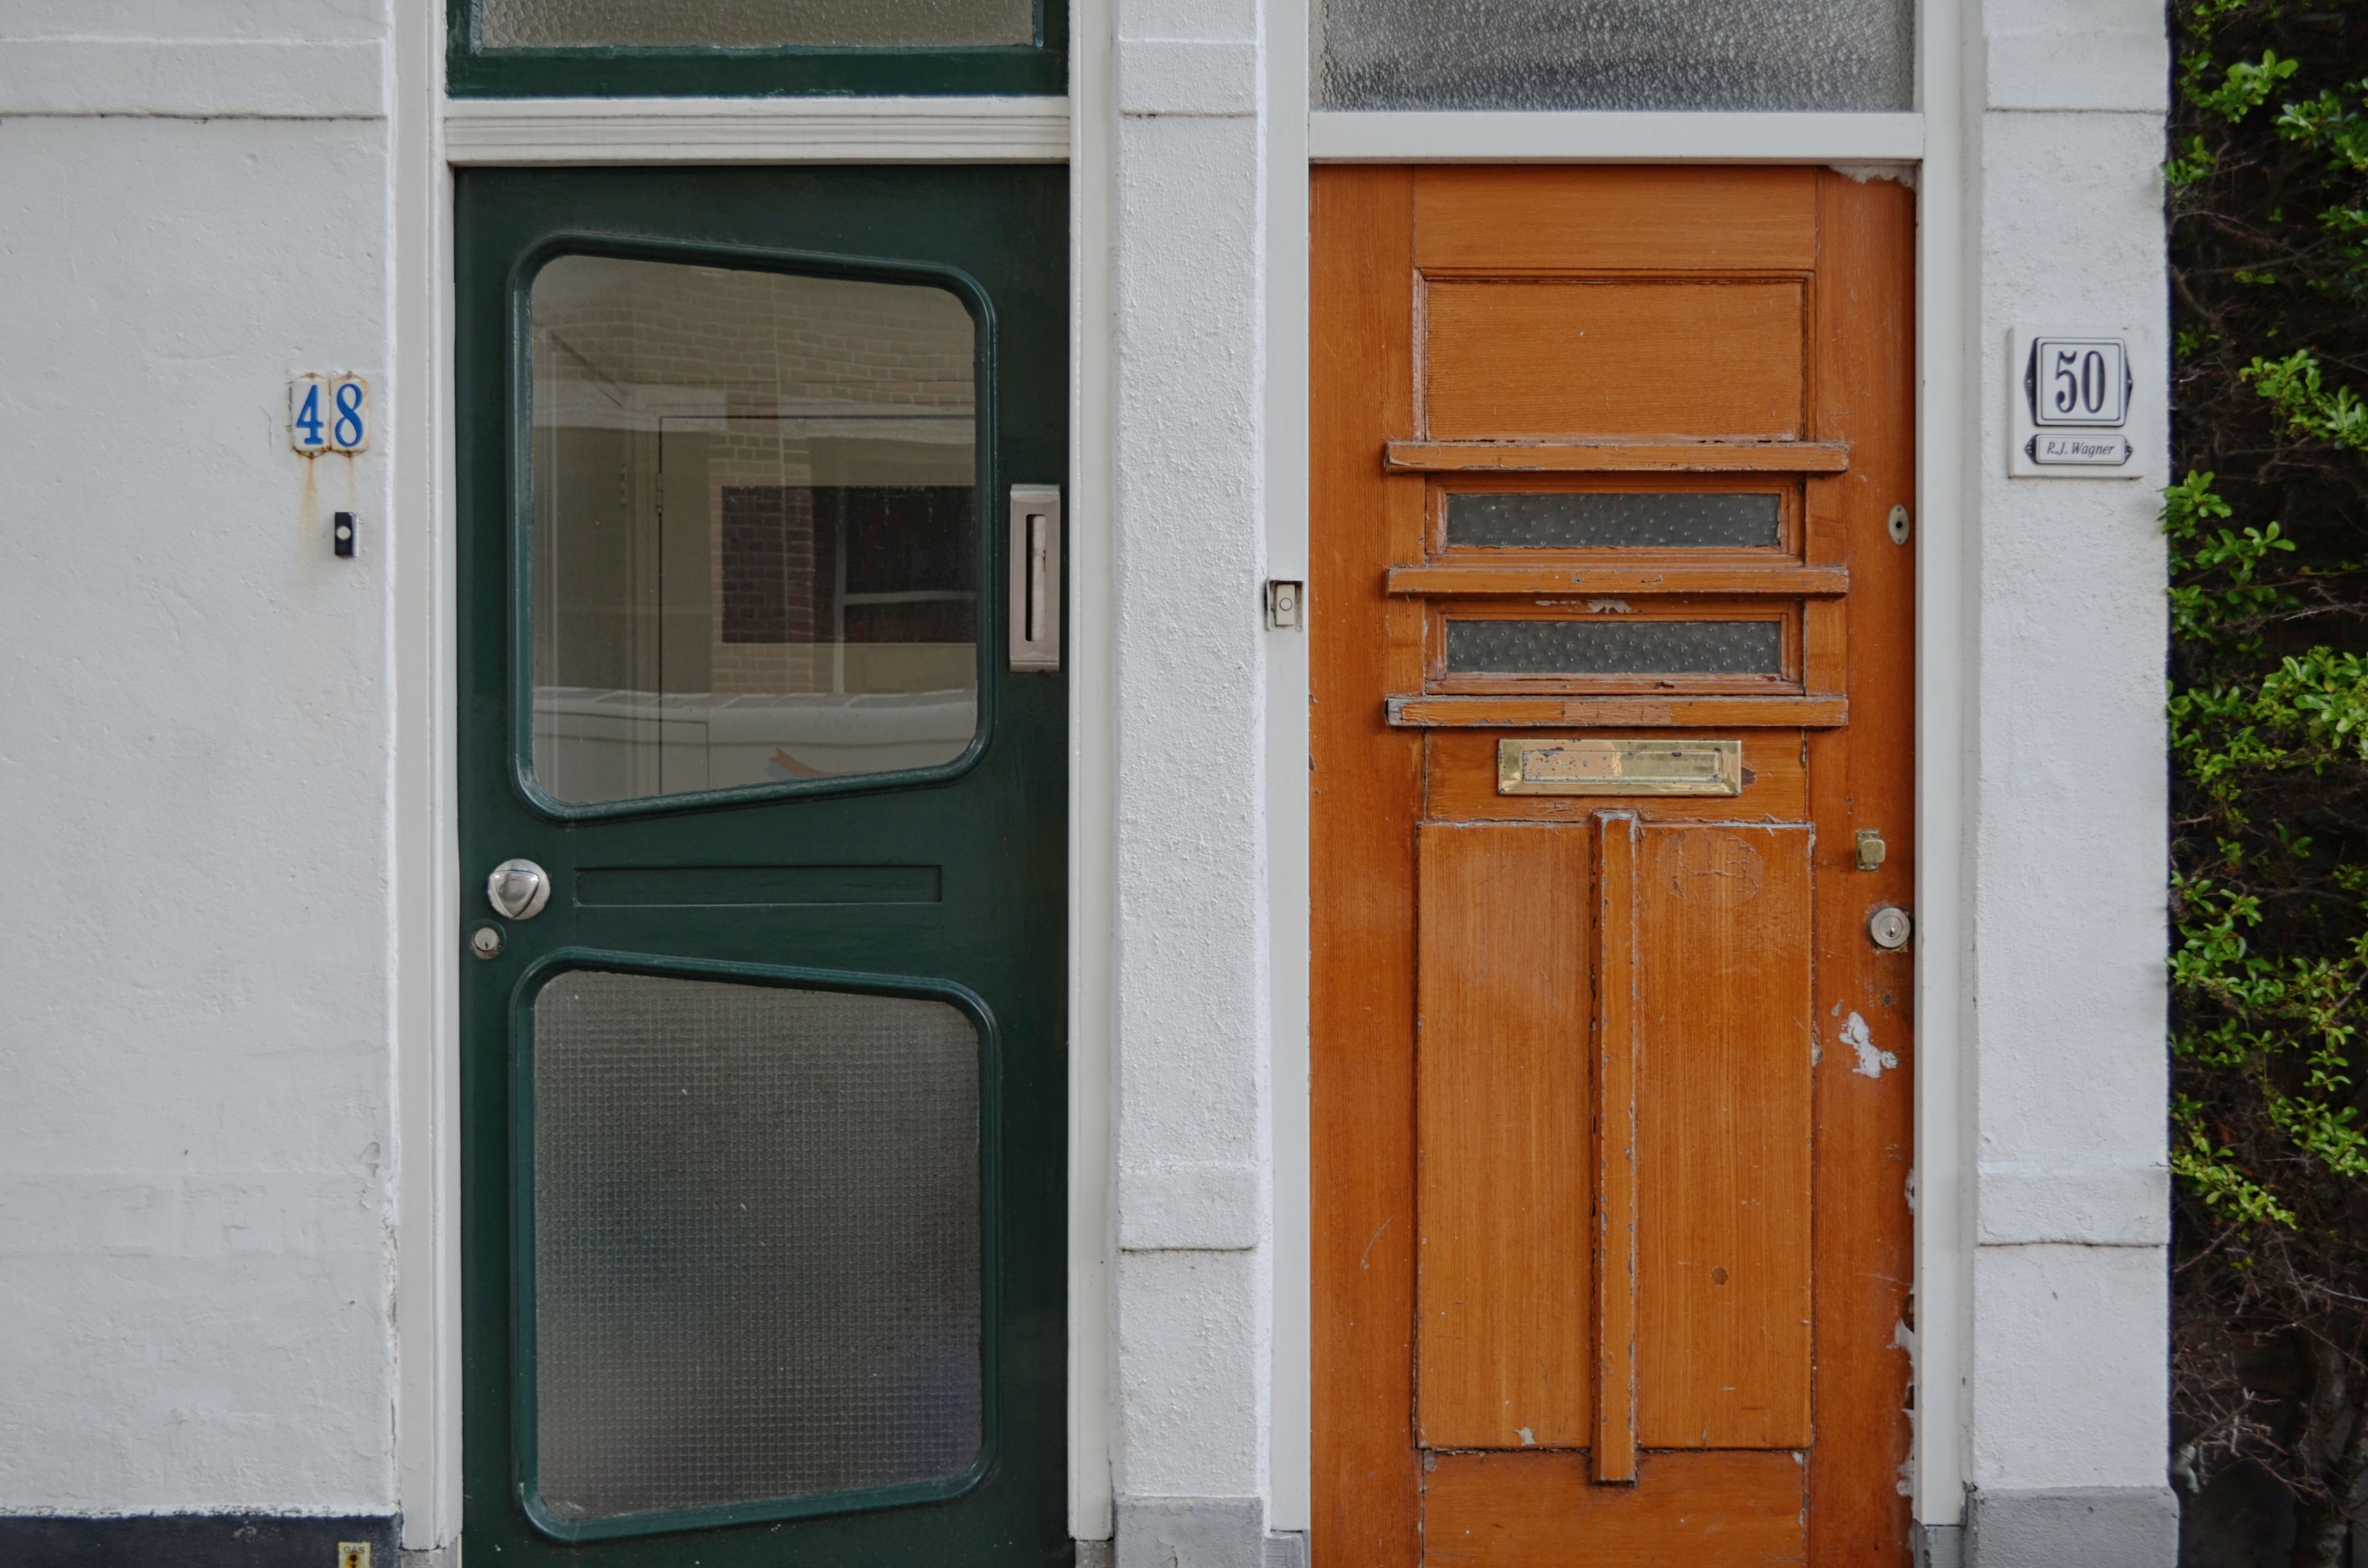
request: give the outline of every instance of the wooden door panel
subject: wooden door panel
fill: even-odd
[[[1810,830],[1805,826],[1645,824],[1639,835],[1634,902],[1636,962],[1638,1440],[1645,1449],[1806,1447],[1809,1434],[1811,1078]]]
[[[1818,256],[1817,176],[1810,169],[1600,167],[1584,168],[1426,168],[1414,175],[1415,266],[1426,273],[1454,271],[1583,270],[1604,271],[1792,270],[1814,267]]]
[[[1583,1446],[1589,1440],[1591,1366],[1587,1001],[1587,836],[1584,827],[1497,824],[1421,828],[1417,869],[1419,1026],[1417,1052],[1419,1422],[1422,1446],[1437,1449]]]
[[[1563,1453],[1440,1454],[1429,1461],[1424,1480],[1423,1562],[1465,1568],[1759,1568],[1804,1562],[1804,1469],[1799,1454],[1780,1450],[1646,1455],[1633,1486],[1602,1486],[1592,1483],[1584,1456]]]
[[[1804,284],[1791,279],[1752,282],[1436,281],[1425,290],[1426,434],[1439,439],[1568,436],[1789,438],[1801,433],[1805,365]]]
[[[1886,514],[1914,501],[1913,195],[1898,183],[1802,168],[1318,168],[1314,175],[1310,584],[1315,1311],[1314,1568],[1410,1568],[1425,1559],[1502,1565],[1799,1563],[1905,1568],[1911,1261],[1912,956],[1871,946],[1867,914],[1913,895],[1913,546],[1893,542]],[[1454,479],[1454,488],[1687,492],[1763,483],[1701,470],[1677,438],[1777,437],[1816,446],[1771,549],[1448,546],[1432,502],[1450,482],[1401,457],[1435,436],[1455,472],[1488,453],[1493,476]],[[1693,665],[1539,672],[1518,696],[1426,693],[1425,628],[1441,616],[1681,618],[1721,597],[1780,614],[1803,696],[1688,696]],[[1740,742],[1739,795],[1508,795],[1495,766],[1502,740],[1686,738]],[[1889,856],[1861,870],[1853,838],[1873,829]],[[1560,436],[1628,446],[1520,447]]]

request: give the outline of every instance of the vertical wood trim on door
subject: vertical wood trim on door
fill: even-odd
[[[1373,561],[1420,562],[1421,477],[1386,479],[1378,458],[1383,440],[1413,438],[1412,174],[1404,168],[1343,166],[1311,171],[1311,504],[1326,523],[1310,529],[1310,579],[1324,585],[1311,599],[1311,880],[1319,910],[1311,928],[1311,1108],[1313,1302],[1312,1552],[1316,1568],[1407,1568],[1420,1557],[1420,1473],[1413,1427],[1415,1020],[1414,835],[1420,797],[1420,732],[1388,728],[1380,699],[1390,677],[1390,604]],[[1417,636],[1406,678],[1419,679]],[[1420,605],[1404,613],[1418,632]]]
[[[1849,727],[1807,734],[1812,816],[1817,824],[1814,1018],[1823,1052],[1816,1075],[1815,1324],[1817,1440],[1808,1464],[1809,1561],[1819,1568],[1907,1564],[1910,1504],[1898,1483],[1910,1449],[1909,1382],[1913,1304],[1913,956],[1875,950],[1865,933],[1868,912],[1884,902],[1912,908],[1914,894],[1914,543],[1894,545],[1882,524],[1892,504],[1915,505],[1914,195],[1899,182],[1825,173],[1818,179],[1820,260],[1813,292],[1814,437],[1850,442],[1851,470],[1833,481],[1812,532],[1812,562],[1850,569]],[[1879,871],[1855,869],[1854,830],[1879,830],[1889,852]]]
[[[1596,1342],[1597,1417],[1592,1440],[1592,1480],[1604,1483],[1633,1483],[1636,1478],[1636,1025],[1635,877],[1636,818],[1630,812],[1602,812],[1597,816],[1595,1051]]]

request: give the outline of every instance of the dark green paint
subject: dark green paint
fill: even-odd
[[[1066,470],[1066,171],[1051,167],[469,171],[458,176],[460,733],[465,1530],[472,1560],[501,1563],[597,1562],[603,1568],[1026,1564],[1064,1562],[1065,1042],[1063,1037],[1065,680],[1004,670],[1004,501],[1009,483],[1056,483]],[[525,1296],[515,1139],[526,1135],[513,1083],[512,1023],[539,979],[572,964],[852,986],[954,1000],[978,1021],[990,1056],[986,1244],[986,1459],[956,1495],[919,1499],[877,1492],[818,1501],[833,1512],[744,1523],[679,1517],[666,1532],[567,1545],[534,1525],[519,1501],[531,1460],[514,1440],[515,1392],[529,1374],[512,1335]],[[520,788],[512,548],[522,525],[516,298],[537,256],[573,244],[609,252],[695,251],[831,258],[828,268],[970,279],[994,355],[982,504],[982,747],[945,770],[830,792],[769,788],[694,804],[565,816]],[[481,892],[490,867],[514,855],[537,859],[555,880],[551,905],[533,921],[505,925],[506,951],[490,962],[467,954],[466,934],[494,920]]]
[[[1058,96],[1066,92],[1067,0],[1039,0],[1036,44],[969,48],[717,49],[616,49],[480,50],[474,42],[474,0],[448,0],[448,91],[455,97],[759,97],[785,96]]]

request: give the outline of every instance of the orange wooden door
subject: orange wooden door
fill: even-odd
[[[1912,890],[1912,553],[1892,515],[1912,499],[1912,203],[1901,186],[1809,169],[1407,169],[1322,168],[1314,181],[1314,1045],[1316,1568],[1905,1563],[1911,1271],[1910,954],[1876,945],[1868,919]]]

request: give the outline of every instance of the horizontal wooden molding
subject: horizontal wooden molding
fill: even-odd
[[[1386,443],[1383,466],[1390,472],[1840,472],[1848,468],[1849,447],[1841,442],[1716,441],[1624,442],[1474,441],[1393,441]]]
[[[1765,697],[1708,695],[1691,697],[1608,696],[1395,696],[1385,699],[1388,723],[1398,728],[1839,728],[1848,724],[1848,699],[1839,693]]]
[[[1068,99],[1053,97],[915,97],[887,98],[789,98],[450,99],[446,106],[444,126],[446,161],[457,165],[540,165],[691,163],[1042,163],[1067,161],[1070,140]]]
[[[1386,576],[1386,591],[1393,596],[1614,596],[1660,594],[1835,597],[1847,594],[1850,582],[1847,567],[1787,564],[1679,564],[1562,567],[1457,562],[1391,567]]]
[[[1524,163],[1657,162],[1908,164],[1924,157],[1924,119],[1918,113],[1454,110],[1318,110],[1309,116],[1309,155],[1315,162],[1423,163]]]

